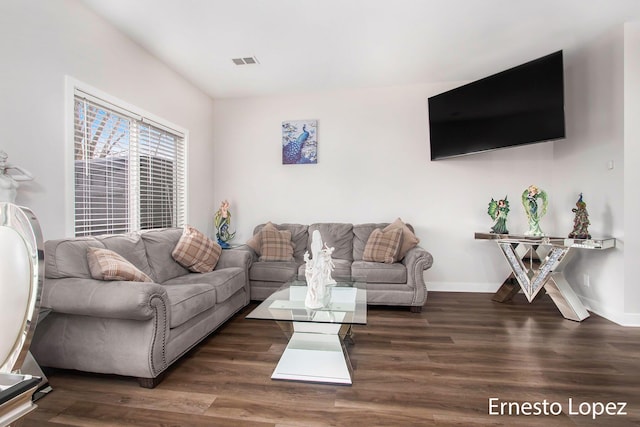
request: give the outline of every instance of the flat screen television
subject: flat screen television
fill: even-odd
[[[564,98],[563,59],[562,50],[429,98],[428,100],[431,160],[436,160],[492,150],[565,138]]]

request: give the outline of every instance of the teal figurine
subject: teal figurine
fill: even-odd
[[[507,223],[507,215],[509,211],[509,203],[506,195],[505,198],[497,201],[492,198],[489,204],[488,209],[488,213],[495,222],[491,229],[491,233],[500,234],[508,234]]]
[[[217,243],[223,248],[229,248],[230,246],[229,241],[232,240],[235,235],[235,232],[231,233],[229,229],[231,221],[231,213],[229,210],[229,202],[225,199],[221,204],[220,208],[216,213],[214,217],[214,225],[216,229],[216,233]]]

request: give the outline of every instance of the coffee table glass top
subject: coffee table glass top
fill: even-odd
[[[309,309],[305,307],[305,300],[307,289],[306,281],[300,280],[292,280],[270,296],[251,312],[246,318],[251,319],[304,322],[346,324],[366,324],[367,311],[365,282],[358,281],[348,282],[341,281],[330,287],[331,293],[331,300],[327,307],[320,309]]]

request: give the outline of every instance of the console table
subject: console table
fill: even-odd
[[[564,276],[563,270],[575,248],[593,250],[602,250],[615,247],[616,240],[612,238],[584,239],[575,239],[545,236],[541,237],[532,237],[519,235],[484,233],[475,233],[475,240],[492,240],[496,242],[512,270],[511,274],[494,295],[493,300],[499,302],[505,302],[511,300],[521,289],[525,295],[530,304],[542,289],[548,293],[564,317],[569,320],[582,321],[590,315]]]

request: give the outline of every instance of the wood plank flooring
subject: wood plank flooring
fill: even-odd
[[[171,368],[163,382],[153,390],[140,388],[134,379],[58,370],[47,371],[54,391],[37,402],[40,407],[23,421],[23,426],[291,426],[461,426],[482,425],[531,426],[640,426],[640,328],[624,328],[595,315],[580,323],[564,320],[547,295],[529,305],[521,293],[510,303],[492,302],[490,294],[446,293],[431,292],[422,313],[410,313],[408,309],[369,307],[368,325],[354,327],[356,344],[348,347],[355,374],[353,386],[336,386],[271,380],[270,376],[288,340],[274,322],[243,319],[255,305],[250,305]],[[562,407],[559,415],[508,415],[508,405],[502,412],[506,415],[489,415],[489,398],[497,398],[495,413],[502,404],[537,402],[542,412],[546,398],[548,412]],[[607,416],[579,415],[600,402],[626,402],[625,415]]]

